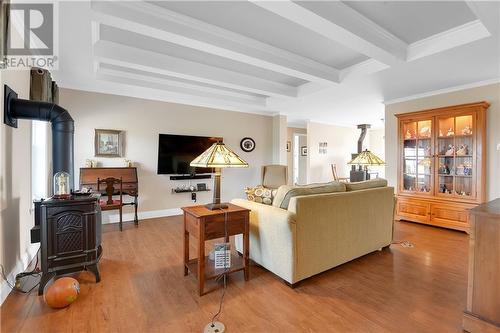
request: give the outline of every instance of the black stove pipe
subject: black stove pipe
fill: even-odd
[[[22,119],[46,121],[50,122],[52,127],[52,148],[53,170],[53,175],[61,171],[69,172],[70,178],[70,186],[73,190],[74,156],[74,122],[68,111],[56,104],[52,103],[19,99],[15,93],[8,94],[6,86],[6,91],[4,111],[11,122],[10,126],[17,127],[16,119]]]
[[[361,133],[359,138],[358,140],[357,153],[359,154],[363,151],[362,146],[367,133],[367,128],[368,130],[371,126],[368,124],[362,124],[357,126],[358,129],[361,129]]]

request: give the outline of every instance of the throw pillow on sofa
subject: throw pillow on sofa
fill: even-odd
[[[270,189],[260,185],[260,186],[253,187],[249,187],[245,188],[245,192],[247,197],[247,200],[265,204],[270,205],[272,204],[274,196],[277,190]]]
[[[288,186],[290,185],[283,185],[279,187],[273,201],[273,206],[278,207],[284,209],[288,209],[289,202],[292,197],[298,196],[318,194],[341,192],[346,192],[346,184],[335,181],[334,182],[314,184],[304,185]]]
[[[382,187],[386,187],[388,184],[387,180],[382,178],[371,179],[373,180],[362,181],[358,182],[346,183],[346,190],[349,191],[353,191]]]

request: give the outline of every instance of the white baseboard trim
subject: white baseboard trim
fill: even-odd
[[[170,209],[158,210],[150,211],[146,211],[138,212],[138,219],[141,220],[155,218],[171,216],[182,215],[182,210],[179,208],[174,208]],[[119,214],[113,214],[108,216],[108,221],[103,221],[103,224],[110,223],[119,223]],[[122,215],[123,222],[134,221],[134,213],[127,213]]]
[[[23,254],[18,260],[14,268],[10,272],[6,272],[8,281],[11,283],[15,283],[15,278],[18,273],[25,271],[28,265],[34,258],[40,246],[40,243],[30,244],[30,245]],[[10,293],[12,291],[7,283],[2,279],[1,280],[0,306],[2,304]]]

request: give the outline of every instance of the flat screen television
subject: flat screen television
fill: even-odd
[[[188,136],[186,135],[159,134],[158,163],[157,174],[167,174],[188,175],[208,173],[213,172],[212,168],[208,168],[190,167],[190,162],[206,150],[214,143],[218,141],[222,141],[222,138],[218,137]]]

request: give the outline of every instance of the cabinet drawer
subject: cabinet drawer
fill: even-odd
[[[428,222],[430,214],[430,207],[429,203],[416,200],[411,200],[399,199],[397,206],[397,215],[403,218],[408,218],[413,221],[413,220],[423,222]]]
[[[431,221],[440,223],[444,223],[457,224],[457,223],[464,224],[468,224],[468,213],[466,209],[460,206],[445,205],[439,204],[431,204]]]

